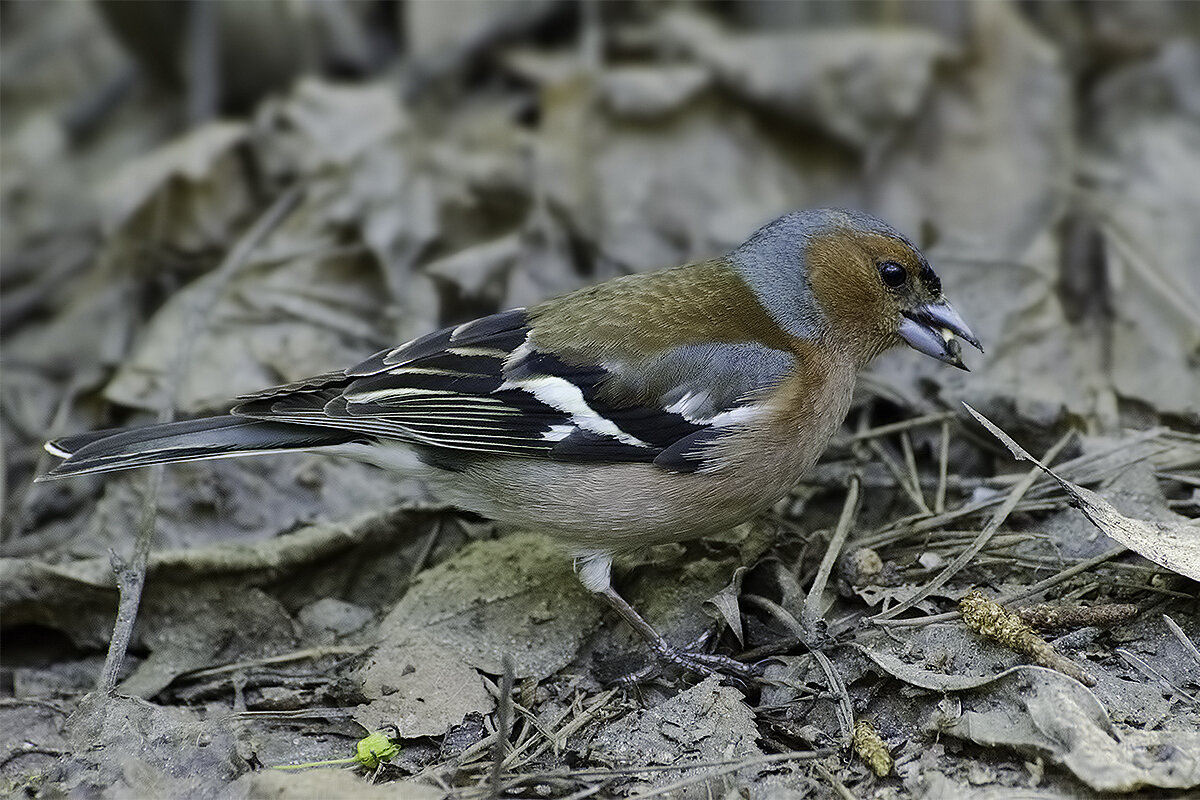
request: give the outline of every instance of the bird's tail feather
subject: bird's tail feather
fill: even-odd
[[[157,464],[310,449],[366,440],[364,435],[317,426],[301,425],[229,416],[166,423],[137,428],[103,430],[54,440],[46,445],[46,451],[66,459],[37,480],[46,480],[83,474],[115,471]]]

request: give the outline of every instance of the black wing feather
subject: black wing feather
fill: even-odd
[[[244,397],[233,413],[253,418],[323,426],[359,435],[399,439],[434,450],[544,458],[582,462],[644,462],[675,471],[694,471],[703,465],[707,445],[728,429],[664,409],[661,394],[659,402],[629,397],[613,384],[625,378],[613,366],[572,363],[535,345],[524,310],[515,309],[428,334],[398,347],[378,353],[349,370]],[[745,348],[738,346],[723,363],[710,357],[717,369],[740,370]],[[737,406],[739,397],[716,398],[711,405],[718,410]],[[773,375],[780,360],[763,356],[761,373]],[[671,384],[670,391],[681,396],[693,388]],[[712,375],[697,375],[692,381],[712,380]],[[548,386],[555,392],[539,393]]]

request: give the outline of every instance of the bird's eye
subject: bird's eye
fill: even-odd
[[[897,288],[903,285],[907,278],[907,271],[903,266],[893,261],[888,261],[879,265],[879,271],[881,278],[885,285],[891,288]]]

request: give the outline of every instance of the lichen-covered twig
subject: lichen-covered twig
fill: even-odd
[[[855,723],[853,737],[853,745],[856,752],[878,777],[884,777],[891,773],[894,763],[892,756],[886,744],[875,728],[869,721],[861,719]]]
[[[984,637],[1030,657],[1035,663],[1055,670],[1074,678],[1087,686],[1095,686],[1095,680],[1072,661],[1056,652],[1051,645],[1035,633],[1030,626],[1019,617],[994,601],[987,599],[980,591],[976,590],[969,593],[960,600],[959,607],[964,621],[970,629]]]

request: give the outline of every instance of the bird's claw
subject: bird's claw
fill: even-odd
[[[664,665],[669,664],[691,673],[706,677],[713,675],[732,678],[748,683],[760,678],[763,672],[762,665],[744,663],[726,655],[709,653],[700,649],[709,637],[705,634],[686,648],[677,648],[662,640],[653,643],[653,650],[657,657],[656,661],[623,676],[620,682],[629,685],[646,682],[661,672]]]
[[[761,670],[757,665],[744,663],[725,655],[708,653],[692,650],[681,650],[669,646],[655,649],[660,658],[685,670],[706,676],[711,675],[727,675],[745,680],[749,680],[761,675]]]

